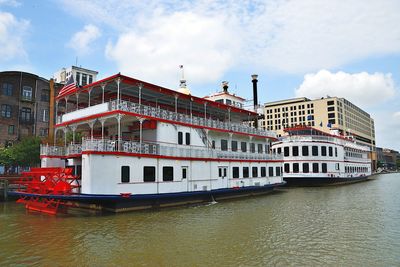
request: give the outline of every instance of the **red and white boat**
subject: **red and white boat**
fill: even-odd
[[[227,99],[238,101],[242,99],[228,93],[226,83],[224,92],[217,97],[199,98],[189,94],[184,80],[181,81],[180,92],[118,74],[91,84],[62,93],[56,97],[57,122],[55,126],[55,135],[64,144],[58,146],[42,145],[41,150],[41,167],[25,174],[22,190],[13,193],[21,197],[20,202],[25,203],[28,209],[56,213],[61,207],[72,206],[90,207],[115,212],[195,203],[264,193],[284,184],[282,176],[282,156],[269,153],[271,141],[277,141],[275,132],[266,131],[249,126],[249,122],[257,118],[258,113],[244,109],[241,103],[231,103]]]

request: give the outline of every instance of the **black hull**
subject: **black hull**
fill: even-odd
[[[22,197],[34,197],[63,200],[69,206],[81,208],[86,208],[114,212],[123,212],[128,211],[180,206],[202,203],[206,203],[228,199],[252,196],[265,194],[273,191],[276,187],[284,185],[284,183],[269,185],[233,188],[208,191],[185,192],[179,193],[173,193],[123,196],[119,195],[95,195],[87,194],[65,195],[47,195],[29,194],[21,192],[10,192],[12,195]]]
[[[313,178],[305,177],[282,178],[287,182],[286,186],[291,187],[314,187],[323,186],[336,185],[347,184],[365,181],[368,180],[369,176],[363,176],[359,177],[350,177],[342,178],[320,177]]]

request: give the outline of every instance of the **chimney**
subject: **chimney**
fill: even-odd
[[[251,74],[253,86],[253,95],[254,111],[257,112],[258,102],[257,89],[257,85],[258,79],[257,81],[258,76],[257,74],[253,74],[252,76]],[[258,128],[258,115],[257,117],[254,121],[254,127],[257,128]]]
[[[228,93],[228,86],[229,82],[225,81],[223,81],[222,84],[223,91],[224,93]]]

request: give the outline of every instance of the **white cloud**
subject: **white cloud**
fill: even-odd
[[[123,44],[128,45],[127,40],[138,37],[139,46],[145,44],[158,50],[174,50],[176,45],[182,48],[184,41],[189,46],[199,41],[206,47],[196,46],[191,50],[192,58],[199,58],[223,54],[223,63],[229,60],[229,65],[223,68],[210,66],[207,60],[189,60],[194,70],[208,68],[213,78],[218,76],[213,74],[227,71],[229,67],[252,66],[292,73],[301,73],[315,71],[324,68],[334,68],[368,57],[400,52],[400,2],[396,0],[372,1],[353,0],[349,1],[320,1],[316,0],[292,1],[273,0],[269,1],[211,1],[207,0],[191,1],[157,1],[153,0],[145,1],[117,0],[104,2],[103,1],[65,0],[64,6],[76,15],[113,27],[120,35],[117,42],[108,46],[108,56],[124,69],[138,69],[134,59],[130,65],[127,60],[115,50],[122,49]],[[194,34],[186,36],[191,30],[190,17],[196,21],[195,25],[211,25],[208,29],[201,32],[203,38],[212,43],[207,43]],[[181,31],[180,36],[173,28],[171,32],[172,36],[160,36],[160,29],[171,30],[171,25],[187,32]],[[159,57],[158,64],[170,64],[171,57]],[[155,58],[143,53],[141,59],[150,61]],[[183,17],[179,18],[178,14],[188,16],[189,23],[185,26],[178,23],[187,23]],[[170,41],[174,38],[179,38],[182,43]],[[219,45],[223,41],[235,45]],[[178,60],[169,69],[179,64]],[[153,37],[163,37],[160,41]],[[145,68],[147,71],[153,72],[151,68]],[[210,40],[215,38],[220,40]]]
[[[295,91],[296,96],[301,97],[303,96],[311,98],[320,98],[328,95],[331,96],[343,97],[362,107],[374,106],[382,103],[388,100],[396,94],[396,90],[394,82],[390,73],[388,74],[379,73],[369,74],[365,72],[352,74],[347,73],[340,71],[336,73],[332,73],[326,70],[321,70],[315,74],[305,74],[303,83]]]
[[[0,5],[5,5],[15,7],[17,7],[21,5],[21,3],[15,0],[0,0]]]
[[[16,59],[27,59],[27,54],[24,47],[24,38],[30,25],[29,21],[25,20],[19,20],[15,18],[13,14],[6,12],[0,12],[0,62],[5,62]]]
[[[191,12],[176,12],[172,14],[165,14],[159,10],[158,15],[150,19],[135,21],[142,25],[139,30],[134,30],[121,34],[115,43],[111,42],[107,45],[106,56],[117,63],[120,71],[131,75],[167,86],[177,87],[179,70],[178,66],[182,63],[185,67],[185,74],[192,83],[214,81],[220,78],[226,70],[232,66],[235,53],[238,49],[235,42],[230,41],[236,37],[226,26],[229,22],[223,14],[218,18],[201,16]]]
[[[89,24],[84,26],[83,30],[80,31],[74,34],[68,44],[68,46],[72,48],[77,51],[78,54],[83,55],[81,54],[86,54],[91,52],[90,48],[93,42],[101,36],[101,33],[99,29],[95,26],[91,24]]]
[[[400,123],[400,111],[397,112],[396,111],[393,115],[393,119],[394,118],[396,122],[398,122],[399,125]]]

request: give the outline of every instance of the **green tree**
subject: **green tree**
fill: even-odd
[[[39,164],[40,162],[40,149],[41,139],[37,137],[27,137],[17,144],[16,144],[10,148],[10,151],[14,160],[14,165],[21,166],[35,166]]]

